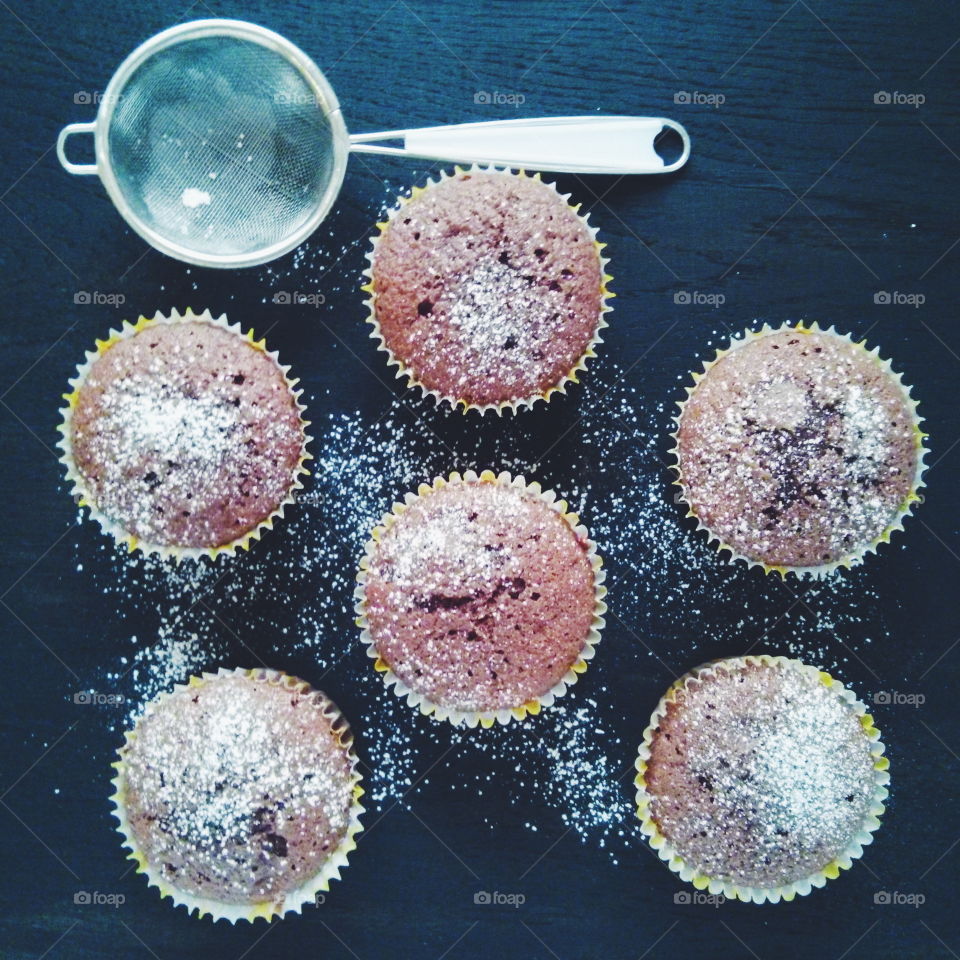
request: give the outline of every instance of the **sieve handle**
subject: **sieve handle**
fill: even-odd
[[[685,164],[690,154],[690,138],[681,124],[667,118],[619,116],[586,116],[506,120],[421,128],[350,136],[352,152],[402,155],[443,161],[474,162],[558,172],[608,174],[647,174],[673,172]],[[655,149],[655,141],[664,130],[676,131],[682,141],[682,154],[674,162],[667,164]],[[378,141],[401,140],[403,147],[387,146]]]
[[[89,164],[76,164],[67,159],[65,149],[66,140],[73,134],[88,133],[94,133],[96,129],[96,122],[86,122],[82,123],[70,123],[60,131],[56,145],[57,156],[64,169],[71,174],[80,175],[90,175],[98,173],[97,163]]]

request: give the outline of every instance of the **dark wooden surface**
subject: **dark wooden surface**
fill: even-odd
[[[957,380],[960,372],[955,273],[960,261],[956,184],[960,167],[960,6],[906,3],[704,2],[1,3],[3,78],[0,256],[6,281],[2,325],[5,681],[3,692],[3,957],[957,957]],[[139,42],[176,21],[204,16],[244,16],[280,31],[307,50],[327,72],[353,131],[537,114],[609,112],[670,115],[686,124],[693,139],[692,162],[679,175],[663,179],[559,179],[590,212],[608,244],[618,295],[607,344],[586,377],[613,386],[620,370],[649,404],[652,428],[667,432],[659,405],[677,399],[678,381],[715,335],[751,322],[807,318],[833,323],[878,342],[916,388],[932,446],[926,503],[894,545],[856,576],[866,595],[863,623],[843,638],[853,651],[839,673],[864,697],[881,688],[924,694],[924,707],[877,706],[877,718],[893,761],[894,800],[864,863],[813,896],[766,909],[731,903],[720,908],[674,904],[682,885],[638,843],[616,863],[590,843],[566,833],[559,812],[532,795],[521,805],[484,797],[483,818],[468,796],[450,792],[457,768],[443,767],[370,833],[323,908],[275,925],[231,928],[188,919],[127,872],[106,802],[110,761],[118,739],[101,712],[77,714],[76,689],[97,683],[121,654],[118,636],[150,640],[157,628],[157,585],[127,577],[128,596],[107,595],[102,587],[119,563],[89,524],[78,526],[53,450],[60,394],[82,352],[120,318],[177,306],[226,311],[270,334],[271,345],[297,367],[315,421],[332,411],[360,411],[372,424],[401,387],[389,382],[367,336],[358,292],[364,240],[383,205],[433,169],[426,163],[353,158],[337,210],[309,243],[307,260],[326,271],[301,289],[322,290],[327,298],[321,310],[276,307],[263,269],[225,274],[184,267],[149,250],[121,224],[97,179],[71,179],[59,167],[52,146],[60,127],[91,116],[77,91],[101,91],[120,60]],[[684,604],[662,608],[636,585],[630,564],[614,557],[610,595],[632,630],[643,634],[667,663],[679,632],[686,640],[678,672],[714,656],[755,648],[782,653],[803,628],[789,615],[794,600],[783,588],[755,573],[709,565],[695,574],[688,609],[720,581],[730,584],[722,602],[683,623]],[[562,490],[584,438],[571,429],[586,395],[578,391],[517,425],[511,419],[479,426],[408,405],[442,432],[455,451],[448,468],[468,465],[479,436],[481,454],[496,468],[497,452],[517,431],[545,450],[544,479]],[[603,713],[625,743],[634,744],[671,675],[632,640],[627,623],[611,622],[593,676],[611,692]],[[351,717],[366,709],[350,672],[363,666],[362,650],[323,683]],[[597,464],[585,521],[607,496],[631,492],[620,463]],[[267,575],[290,548],[280,528],[237,567],[237,577],[259,565]],[[244,640],[260,651],[263,625],[296,601],[237,612]],[[471,894],[479,887],[521,892],[527,897],[522,910],[476,907]],[[78,888],[123,892],[122,909],[90,909],[72,903]],[[521,107],[484,107],[473,102],[479,89],[523,94]],[[123,293],[123,308],[73,303],[78,290]],[[750,635],[721,649],[713,637],[754,611]],[[923,907],[874,903],[878,890],[924,895]],[[674,304],[677,291],[724,295],[722,307]],[[921,307],[875,304],[877,291],[924,295]],[[877,91],[924,95],[921,107],[873,103]],[[674,103],[677,91],[724,95],[720,107]],[[272,664],[312,678],[303,654]],[[422,772],[439,751],[436,737],[423,745]],[[337,646],[357,645],[345,614]],[[294,284],[296,271],[289,256],[276,268]],[[445,838],[455,857],[417,819]],[[224,659],[244,664],[239,648]]]

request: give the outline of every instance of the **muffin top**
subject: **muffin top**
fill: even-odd
[[[394,213],[375,245],[371,270],[375,314],[385,345],[421,385],[445,398],[478,406],[535,398],[563,381],[583,358],[598,329],[604,300],[602,267],[597,245],[585,223],[554,189],[536,179],[504,173],[463,172],[417,192]]]
[[[231,543],[256,527],[278,508],[295,484],[305,437],[295,396],[275,360],[238,333],[207,321],[192,319],[169,323],[150,323],[132,335],[118,339],[97,356],[77,390],[70,428],[73,458],[85,497],[104,515],[141,541],[162,546],[209,548]]]
[[[367,627],[377,653],[402,682],[436,706],[467,712],[519,707],[548,693],[580,657],[591,629],[595,604],[595,582],[588,544],[558,512],[527,489],[482,480],[436,486],[392,519],[371,551],[364,589]]]
[[[707,369],[682,407],[677,438],[678,464],[689,507],[711,534],[746,558],[773,567],[815,567],[857,557],[894,523],[914,488],[920,453],[913,405],[898,378],[870,352],[831,332],[785,329],[760,336],[736,347]]]
[[[793,662],[734,661],[721,663],[677,691],[654,731],[645,777],[651,818],[686,864],[712,879],[768,889],[809,878],[839,856],[863,829],[873,804],[876,785],[871,743],[853,706],[818,673]]]
[[[353,800],[354,775],[348,726],[322,695],[262,674],[235,673],[205,678],[152,703],[120,752],[125,780],[122,803],[135,843],[146,859],[150,876],[188,894],[230,904],[252,904],[277,900],[314,878],[347,834]]]

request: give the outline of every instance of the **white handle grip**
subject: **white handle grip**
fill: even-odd
[[[507,120],[422,128],[350,136],[351,150],[356,152],[403,155],[452,162],[475,162],[556,172],[606,174],[643,174],[671,172],[683,166],[689,157],[691,140],[681,124],[665,118],[617,116],[587,116]],[[672,129],[680,136],[683,147],[681,157],[667,165],[655,150],[655,140],[664,129]],[[375,141],[403,140],[403,147],[388,147]]]
[[[75,164],[67,159],[65,149],[66,140],[73,134],[88,133],[94,133],[96,129],[96,122],[88,122],[84,123],[70,123],[61,130],[57,140],[56,147],[57,156],[65,170],[72,174],[79,175],[89,175],[98,173],[97,164]]]

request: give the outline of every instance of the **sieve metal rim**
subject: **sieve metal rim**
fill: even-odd
[[[206,267],[248,267],[268,262],[296,248],[315,231],[333,206],[345,175],[349,150],[349,137],[335,93],[318,66],[298,47],[274,31],[243,20],[212,18],[183,23],[156,34],[132,51],[116,70],[103,94],[97,113],[93,133],[97,172],[117,210],[132,230],[156,249],[179,260]],[[199,252],[189,245],[179,244],[150,228],[132,209],[114,174],[108,148],[108,134],[114,110],[127,83],[138,68],[157,53],[181,42],[218,36],[227,36],[256,43],[283,56],[309,84],[331,127],[333,149],[331,175],[322,198],[311,215],[297,230],[281,241],[253,252],[217,255]]]

